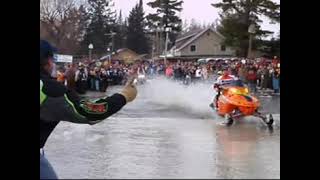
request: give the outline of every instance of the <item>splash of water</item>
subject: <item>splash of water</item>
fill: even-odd
[[[190,113],[194,114],[198,114],[206,117],[209,115],[212,117],[214,113],[213,113],[211,108],[209,106],[216,92],[212,88],[212,83],[198,83],[187,86],[175,81],[167,79],[163,77],[160,77],[152,80],[141,88],[150,101],[149,103],[157,104],[168,108]]]

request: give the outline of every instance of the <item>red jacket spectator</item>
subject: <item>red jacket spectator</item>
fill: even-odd
[[[165,73],[167,77],[171,77],[173,74],[173,70],[171,66],[169,66],[168,68],[167,66]]]
[[[247,75],[247,80],[250,82],[255,82],[257,79],[257,75],[255,71],[251,70],[250,69]]]

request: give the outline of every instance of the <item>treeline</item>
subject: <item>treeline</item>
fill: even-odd
[[[117,12],[114,7],[114,0],[40,0],[40,38],[47,39],[59,48],[60,52],[65,54],[84,55],[88,54],[88,45],[92,43],[94,47],[92,53],[96,55],[103,55],[121,48],[129,48],[140,54],[160,54],[164,51],[165,30],[169,30],[169,48],[173,46],[176,39],[179,35],[188,31],[192,31],[209,27],[214,28],[226,37],[225,44],[236,48],[239,56],[245,56],[248,48],[248,27],[252,24],[256,25],[256,32],[254,38],[253,48],[270,52],[271,53],[277,53],[277,46],[280,42],[280,36],[270,41],[263,41],[262,38],[273,32],[263,31],[259,25],[261,21],[259,16],[263,15],[270,18],[276,23],[280,23],[280,6],[270,0],[257,0],[253,1],[233,0],[219,2],[211,5],[217,8],[221,9],[220,20],[213,20],[214,23],[204,24],[201,25],[194,20],[189,23],[185,21],[183,22],[178,15],[182,10],[183,0],[154,0],[146,4],[154,9],[155,13],[145,14],[143,7],[143,1],[141,0],[131,10],[128,17],[123,17],[122,12]]]

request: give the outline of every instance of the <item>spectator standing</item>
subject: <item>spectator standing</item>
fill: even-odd
[[[245,83],[246,81],[246,71],[244,63],[243,65],[242,63],[239,69],[238,74],[239,79]]]
[[[173,69],[171,65],[169,65],[166,69],[165,74],[167,78],[171,78],[173,75]]]
[[[65,73],[66,80],[67,82],[67,88],[73,90],[75,90],[76,89],[75,74],[76,71],[75,64],[71,64],[68,68]]]
[[[264,66],[261,72],[261,88],[262,90],[266,90],[268,87],[268,83],[270,78],[269,77],[269,71],[266,66]]]
[[[84,64],[79,64],[79,69],[77,70],[75,74],[76,90],[79,94],[85,94],[87,89],[87,80],[88,76],[86,70],[83,65]]]
[[[262,82],[261,84],[262,81],[262,77],[261,79],[263,68],[263,66],[259,65],[259,67],[257,69],[257,85],[261,90]]]
[[[255,69],[251,68],[252,69],[249,69],[247,76],[247,80],[250,91],[256,93],[256,89],[257,83],[256,85],[257,79],[257,75]]]
[[[89,71],[88,78],[89,86],[90,90],[95,90],[95,72],[93,68],[90,68]]]
[[[272,64],[269,64],[268,68],[269,72],[268,85],[268,89],[273,89],[273,88],[272,85],[273,87],[272,82],[272,75],[274,71],[274,67],[273,69]]]
[[[105,69],[101,69],[100,80],[100,91],[102,92],[106,92],[108,86],[107,73]]]
[[[100,83],[100,71],[98,67],[95,67],[94,70],[95,74],[94,72],[94,77],[95,89],[96,91],[100,91],[100,85],[99,87]]]
[[[274,93],[279,93],[280,91],[280,69],[277,69],[273,72],[272,77],[273,87]]]
[[[204,81],[207,81],[208,77],[208,71],[206,66],[203,66],[201,71],[202,73],[202,77]]]

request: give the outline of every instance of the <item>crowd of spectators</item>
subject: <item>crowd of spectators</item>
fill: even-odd
[[[133,66],[137,71],[138,75],[142,75],[148,79],[157,76],[162,76],[182,83],[187,85],[202,82],[213,82],[221,70],[228,69],[231,74],[237,77],[247,84],[251,91],[255,93],[259,89],[263,92],[269,90],[273,90],[275,94],[280,94],[280,59],[275,57],[274,59],[266,59],[262,58],[256,59],[245,59],[241,58],[225,59],[219,59],[211,60],[207,62],[183,61],[178,60],[173,62],[169,61],[166,65],[161,61],[138,61],[133,64],[125,64],[118,61],[100,63],[102,62],[87,64],[82,63],[74,64],[69,64],[59,67],[57,71],[57,80],[69,87],[76,89],[78,93],[83,94],[88,90],[105,92],[110,85],[121,85],[125,83],[129,73],[129,71]]]

